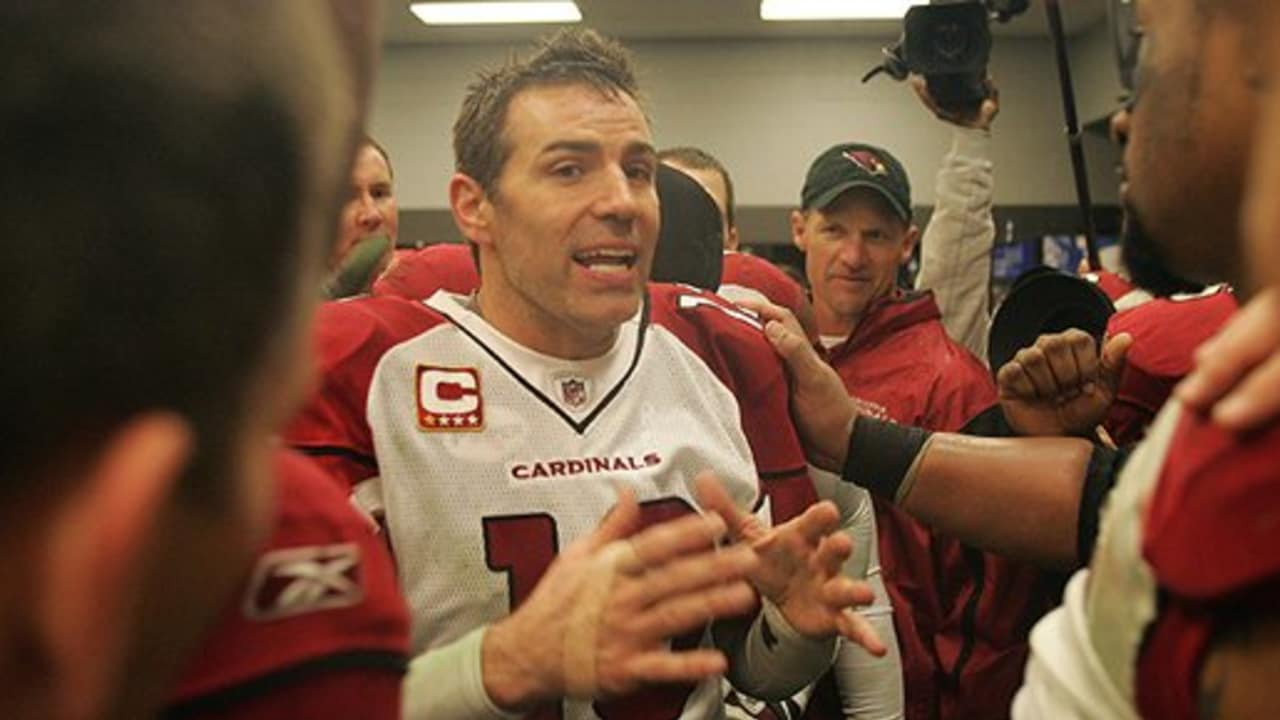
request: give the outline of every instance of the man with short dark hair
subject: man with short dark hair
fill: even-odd
[[[4,562],[0,655],[0,715],[9,718],[146,717],[154,713],[176,671],[243,572],[267,527],[275,431],[293,410],[306,384],[307,323],[363,112],[376,23],[367,4],[199,3],[172,6],[127,0],[94,6],[54,1],[5,5],[0,12],[0,214],[5,220],[0,344],[9,352],[0,370],[4,451],[0,456]]]
[[[662,162],[686,173],[702,184],[716,202],[721,212],[723,221],[723,241],[724,249],[730,252],[737,251],[740,243],[735,217],[734,187],[730,175],[725,167],[719,160],[703,149],[691,146],[677,146],[659,151],[658,157]]]
[[[350,195],[343,206],[339,226],[338,240],[329,259],[330,277],[325,287],[329,298],[347,297],[367,292],[391,262],[398,237],[399,221],[398,204],[394,188],[394,175],[388,153],[373,137],[364,135],[351,170]]]
[[[657,162],[628,56],[624,48],[589,31],[565,31],[545,41],[531,58],[483,73],[469,88],[455,127],[456,172],[448,187],[454,220],[479,255],[481,286],[472,297],[437,293],[423,303],[377,297],[327,305],[322,312],[323,387],[287,435],[291,443],[320,458],[353,489],[358,502],[384,521],[414,618],[415,659],[405,697],[409,717],[493,717],[509,711],[576,718],[628,715],[693,719],[719,717],[721,674],[767,697],[788,695],[828,666],[838,633],[881,650],[850,606],[870,599],[868,588],[838,575],[851,542],[835,532],[836,510],[816,500],[785,405],[785,376],[751,316],[712,296],[682,286],[646,285],[658,230]],[[758,601],[764,606],[748,623],[707,623],[751,611]],[[713,546],[726,529],[741,543],[716,551]],[[715,469],[724,483],[694,479],[706,469]]]
[[[764,299],[787,308],[808,327],[812,324],[812,310],[803,287],[784,272],[766,260],[739,250],[740,240],[735,218],[736,212],[732,179],[724,165],[707,151],[691,146],[681,146],[661,150],[657,155],[663,163],[688,175],[702,185],[715,201],[720,213],[725,250],[718,294],[733,301]]]

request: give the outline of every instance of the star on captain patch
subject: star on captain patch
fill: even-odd
[[[568,375],[559,377],[555,380],[561,402],[571,409],[578,410],[586,406],[589,400],[589,385],[587,380],[581,376]]]

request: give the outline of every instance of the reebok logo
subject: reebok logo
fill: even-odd
[[[322,610],[354,606],[363,601],[360,566],[360,549],[354,542],[333,545],[309,546],[271,551],[260,557],[244,599],[244,614],[248,619],[266,621]]]

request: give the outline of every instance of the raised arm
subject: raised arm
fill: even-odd
[[[936,178],[935,205],[921,242],[921,266],[916,281],[917,288],[932,290],[942,315],[942,322],[949,335],[980,358],[985,360],[989,319],[989,290],[992,252],[996,231],[991,211],[994,188],[994,170],[990,158],[991,126],[999,110],[998,92],[991,86],[992,94],[973,115],[959,116],[945,112],[931,98],[922,78],[914,77],[912,85],[924,106],[952,128],[951,148],[944,157]]]

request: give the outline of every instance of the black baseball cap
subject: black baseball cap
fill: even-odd
[[[720,284],[723,261],[723,224],[718,205],[697,180],[681,171],[661,163],[657,172],[656,185],[661,211],[660,231],[650,276],[651,281],[659,282],[683,283],[715,292]]]
[[[1105,336],[1109,320],[1115,310],[1109,298],[1091,281],[1048,267],[1040,266],[1026,271],[1015,280],[1010,291],[995,313],[989,333],[988,354],[989,366],[994,375],[1022,349],[1033,345],[1040,335],[1056,333],[1075,328],[1085,331],[1101,344]]]
[[[900,162],[884,149],[871,145],[859,143],[845,143],[831,147],[816,158],[808,170],[801,196],[801,208],[806,210],[815,208],[822,209],[828,206],[846,191],[858,187],[870,188],[883,196],[901,219],[909,223],[912,216],[910,186],[907,174]]]

